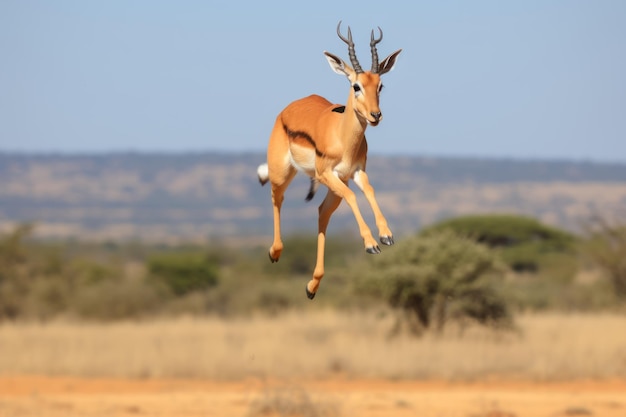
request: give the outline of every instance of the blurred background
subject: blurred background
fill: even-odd
[[[314,3],[217,1],[164,2],[5,1],[0,4],[0,332],[0,373],[36,372],[86,375],[243,377],[253,375],[341,375],[452,379],[504,374],[549,379],[623,376],[626,371],[625,309],[626,291],[626,80],[626,3],[619,1],[482,1],[337,3],[323,0]],[[350,91],[347,81],[330,70],[322,53],[325,49],[347,59],[347,50],[335,33],[339,21],[351,27],[362,66],[369,68],[369,32],[380,25],[385,35],[378,49],[381,58],[402,47],[396,68],[385,76],[381,104],[385,122],[367,131],[370,152],[368,171],[397,243],[374,258],[364,253],[352,212],[343,204],[331,220],[324,279],[314,303],[306,299],[304,289],[314,267],[317,207],[323,197],[304,203],[309,180],[299,177],[288,190],[284,211],[285,252],[278,265],[267,262],[272,220],[269,188],[259,187],[255,168],[265,160],[265,149],[275,116],[292,100],[315,93],[342,104]],[[365,199],[358,199],[369,225],[375,226]],[[67,361],[57,358],[68,346],[75,350]],[[395,360],[371,361],[381,355]]]

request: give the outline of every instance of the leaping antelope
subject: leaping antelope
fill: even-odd
[[[333,104],[319,95],[312,95],[290,103],[278,116],[270,137],[267,153],[267,162],[258,167],[258,176],[262,185],[270,180],[274,222],[274,239],[269,251],[270,262],[278,262],[283,248],[280,230],[280,212],[286,189],[299,169],[311,178],[311,186],[306,201],[312,200],[319,182],[328,188],[327,195],[319,207],[317,257],[312,279],[307,283],[306,292],[309,299],[313,299],[324,275],[324,258],[325,236],[330,217],[344,198],[354,213],[367,253],[380,254],[380,249],[358,208],[356,197],[347,184],[351,178],[363,192],[373,211],[381,244],[394,245],[393,236],[375,198],[374,191],[366,173],[367,143],[364,133],[368,125],[376,126],[383,119],[379,104],[379,95],[382,88],[381,76],[393,69],[401,48],[379,62],[376,46],[382,39],[382,31],[379,26],[379,37],[375,38],[373,29],[371,35],[372,66],[370,71],[363,71],[357,59],[350,27],[345,38],[340,32],[341,20],[336,29],[340,39],[347,44],[352,68],[337,56],[323,51],[333,71],[348,78],[351,90],[345,106]]]

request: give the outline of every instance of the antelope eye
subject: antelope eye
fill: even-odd
[[[384,86],[383,84],[380,84],[378,90],[379,93],[383,90]]]
[[[357,84],[353,84],[353,88],[355,93],[359,93],[361,91],[361,87]]]

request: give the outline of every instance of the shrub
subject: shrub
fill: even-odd
[[[80,288],[74,296],[71,304],[68,308],[70,312],[81,318],[102,321],[107,321],[145,316],[147,314],[155,312],[161,305],[162,300],[154,287],[146,284],[140,280],[108,279]]]
[[[575,240],[574,236],[562,230],[544,225],[535,219],[519,215],[497,214],[495,215],[471,215],[454,218],[443,221],[423,230],[423,235],[448,229],[460,235],[471,237],[478,242],[500,250],[502,257],[513,270],[519,272],[539,272],[547,255],[572,252]]]
[[[626,299],[626,223],[618,220],[610,220],[601,216],[597,216],[587,222],[586,227],[586,237],[581,246],[583,253],[597,266],[606,273],[609,279],[615,294],[622,299]]]
[[[449,320],[464,322],[472,321],[485,325],[499,325],[510,324],[511,316],[507,304],[497,288],[497,284],[501,282],[506,269],[495,253],[486,246],[447,230],[438,232],[432,232],[425,236],[415,236],[398,243],[396,248],[373,260],[369,263],[361,289],[383,297],[391,307],[398,309],[404,313],[404,321],[412,332],[418,334],[426,329],[431,328],[441,331]]]
[[[307,392],[299,388],[289,387],[277,387],[279,388],[266,389],[261,397],[252,401],[247,416],[252,417],[284,416],[285,417],[331,417],[338,416],[339,412],[335,404],[315,401],[309,396]]]
[[[313,234],[298,234],[289,235],[284,238],[284,250],[278,263],[271,263],[267,262],[267,250],[263,254],[263,271],[268,275],[279,278],[289,278],[300,277],[303,275],[311,275],[315,266],[317,251],[317,235]],[[347,259],[355,253],[355,248],[357,248],[362,244],[360,242],[345,236],[339,235],[329,235],[326,240],[326,247],[325,266],[328,268],[334,268],[343,266],[347,263]]]
[[[184,252],[167,252],[154,255],[148,260],[148,270],[152,280],[163,284],[176,295],[183,295],[198,290],[206,289],[216,285],[218,281],[218,267],[214,260],[203,253],[182,251]]]
[[[0,320],[7,318],[12,319],[18,317],[22,312],[24,308],[23,301],[28,294],[30,277],[29,269],[29,254],[25,244],[25,239],[32,233],[32,225],[26,224],[16,226],[13,231],[0,237]]]

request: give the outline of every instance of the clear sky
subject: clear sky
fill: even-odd
[[[276,114],[292,100],[317,92],[335,103],[344,103],[350,90],[347,80],[331,71],[322,53],[325,49],[347,59],[347,49],[334,32],[339,19],[351,26],[362,67],[370,68],[369,30],[380,25],[385,36],[378,48],[380,59],[403,47],[395,69],[384,76],[381,108],[385,117],[380,125],[367,131],[371,153],[453,156],[565,159],[626,162],[626,0],[590,0],[358,1],[170,1],[146,0],[68,1],[5,0],[0,2],[0,151],[41,152],[161,151],[264,151]]]

